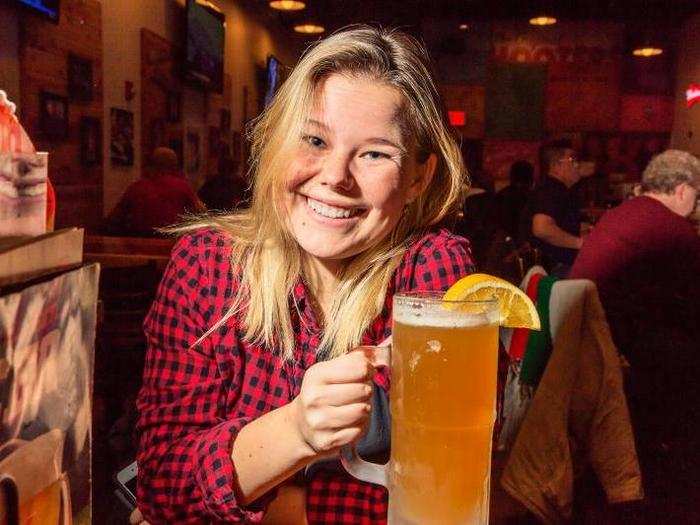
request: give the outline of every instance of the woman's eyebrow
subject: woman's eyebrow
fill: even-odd
[[[329,130],[328,126],[324,123],[320,121],[313,119],[307,119],[306,124],[308,125],[315,126],[325,131]]]

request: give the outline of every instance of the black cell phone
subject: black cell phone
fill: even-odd
[[[138,469],[136,460],[115,474],[114,480],[117,486],[115,493],[120,500],[125,504],[130,511],[136,508],[136,489]]]

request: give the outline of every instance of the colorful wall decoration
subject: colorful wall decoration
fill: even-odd
[[[99,265],[89,265],[0,298],[0,333],[3,343],[0,347],[0,472],[11,477],[17,488],[21,523],[90,523],[91,517],[91,393]]]

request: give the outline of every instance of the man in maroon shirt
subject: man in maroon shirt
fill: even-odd
[[[643,173],[642,194],[607,212],[584,241],[569,277],[591,279],[597,284],[615,343],[631,364],[627,391],[645,478],[647,497],[664,499],[663,492],[671,487],[668,497],[680,498],[681,491],[694,485],[697,492],[698,469],[691,467],[691,458],[697,458],[699,418],[700,327],[700,237],[687,218],[694,212],[700,186],[700,160],[683,151],[669,150],[653,158]]]
[[[205,207],[195,194],[189,183],[179,171],[177,155],[171,148],[159,147],[154,150],[151,160],[151,166],[144,171],[144,176],[129,186],[117,205],[107,220],[107,232],[113,234],[142,237],[156,235],[155,228],[168,226],[180,220],[180,216],[188,212],[203,212]]]

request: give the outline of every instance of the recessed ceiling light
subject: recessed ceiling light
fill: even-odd
[[[286,11],[294,11],[303,10],[306,6],[305,2],[298,0],[274,0],[269,2],[269,6],[274,9]]]
[[[326,29],[322,26],[314,24],[302,24],[294,26],[294,31],[299,33],[310,34],[314,34],[323,33]]]
[[[463,23],[459,25],[459,29],[463,31],[467,31],[469,29],[469,25],[465,23]]]
[[[648,57],[657,56],[663,53],[663,49],[651,46],[647,46],[639,48],[633,50],[633,55],[641,57]]]
[[[553,17],[545,16],[537,16],[539,17],[534,17],[529,20],[530,25],[543,26],[552,25],[557,23],[557,19]]]

